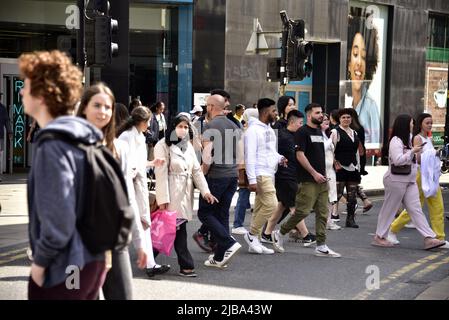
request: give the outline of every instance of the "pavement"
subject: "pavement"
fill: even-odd
[[[335,264],[333,259],[328,265],[319,264],[315,267],[309,267],[315,263],[313,257],[303,249],[289,248],[290,252],[283,255],[283,274],[277,274],[273,284],[264,284],[270,286],[284,284],[276,290],[267,290],[262,282],[271,282],[260,274],[255,275],[252,283],[242,284],[241,274],[229,274],[224,278],[219,271],[198,267],[203,276],[194,282],[172,281],[159,281],[151,282],[152,294],[148,290],[148,281],[143,277],[135,277],[136,299],[148,299],[148,294],[157,299],[202,299],[206,291],[209,299],[271,299],[275,300],[306,299],[339,299],[396,299],[400,295],[401,299],[434,300],[449,300],[449,258],[446,251],[424,256],[423,250],[417,250],[410,233],[406,229],[400,243],[413,248],[399,248],[395,253],[370,248],[368,239],[372,237],[371,233],[378,214],[372,214],[359,217],[366,230],[361,226],[360,231],[346,229],[345,233],[337,231],[330,235],[332,242],[339,245],[348,261]],[[27,227],[28,223],[26,196],[26,174],[3,175],[0,185],[0,201],[2,208],[0,215],[0,286],[1,290],[0,299],[25,299],[28,264],[25,251],[28,243]],[[343,295],[349,280],[333,278],[333,272],[337,272],[336,267],[355,273],[355,261],[364,259],[365,265],[378,264],[388,276],[381,284],[386,287],[385,292],[373,292],[361,289],[359,294],[354,294],[354,288],[347,288],[348,294]],[[362,178],[363,189],[372,197],[376,197],[374,212],[381,208],[383,189],[382,178],[388,167],[367,167],[369,175]],[[253,255],[247,255],[245,265],[242,259],[235,262],[235,268],[248,268],[253,266],[264,270],[264,274],[278,272],[279,266],[269,266]],[[289,283],[288,275],[297,272],[297,263],[308,263],[308,270],[301,270],[301,275],[314,281],[301,283],[301,288]],[[326,289],[316,288],[316,279],[324,279],[335,283],[335,287]],[[196,261],[202,261],[204,257],[191,242],[189,246]],[[189,236],[200,225],[197,219],[187,226]],[[159,263],[177,264],[173,257],[158,257]],[[442,186],[449,186],[449,173],[441,177]],[[449,208],[449,193],[444,191],[445,206]],[[415,268],[419,271],[405,279],[405,275]],[[313,268],[321,268],[319,277],[313,273]],[[188,297],[184,296],[186,289],[191,293]],[[238,196],[234,196],[232,207],[236,202]],[[167,286],[174,289],[167,294]],[[362,230],[367,233],[357,238]],[[254,204],[254,193],[250,201]],[[298,262],[298,254],[302,261]],[[246,223],[250,220],[247,216]]]

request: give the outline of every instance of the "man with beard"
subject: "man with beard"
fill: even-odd
[[[272,236],[273,243],[282,248],[283,244],[283,237],[301,221],[306,218],[313,209],[316,215],[316,236],[317,246],[315,252],[315,256],[328,257],[341,257],[341,255],[328,248],[326,244],[326,227],[328,212],[328,193],[327,180],[325,166],[325,157],[324,142],[320,127],[323,120],[323,114],[322,107],[318,104],[312,103],[307,106],[305,110],[307,117],[307,124],[298,130],[295,135],[296,149],[296,153],[297,159],[300,164],[298,167],[298,179],[300,183],[295,202],[295,213],[286,222],[282,224],[280,230],[273,231]]]
[[[270,124],[275,121],[277,117],[276,102],[270,99],[265,98],[258,101],[259,120],[254,121],[247,130],[244,137],[245,151],[245,162],[250,191],[257,191],[255,200],[254,211],[252,217],[250,231],[243,236],[249,247],[249,252],[260,254],[273,254],[274,250],[264,247],[258,239],[261,235],[263,226],[268,220],[277,207],[277,201],[276,192],[274,184],[274,176],[277,170],[278,164],[286,166],[287,160],[277,152],[277,138],[275,133]]]

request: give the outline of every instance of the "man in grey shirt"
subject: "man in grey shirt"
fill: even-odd
[[[212,120],[206,124],[203,136],[204,145],[203,158],[203,168],[211,193],[218,199],[218,203],[210,204],[200,198],[199,205],[198,216],[201,222],[209,229],[217,244],[215,254],[205,261],[205,266],[212,267],[222,268],[226,266],[230,258],[242,247],[235,239],[230,236],[229,229],[229,210],[233,196],[237,188],[238,173],[237,166],[241,154],[238,150],[241,142],[241,130],[231,121],[226,117],[224,112],[225,106],[225,99],[219,95],[213,95],[207,98],[207,110]]]

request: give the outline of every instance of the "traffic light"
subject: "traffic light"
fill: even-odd
[[[302,80],[306,77],[310,77],[313,69],[311,62],[311,56],[313,53],[313,44],[304,40],[305,34],[305,22],[301,20],[290,21],[288,30],[287,49],[287,54],[286,65],[288,72],[288,76],[290,80]]]
[[[85,39],[86,61],[86,66],[104,66],[110,64],[112,57],[117,55],[119,47],[117,43],[112,42],[112,36],[118,32],[118,21],[110,17],[109,12],[109,3],[107,0],[106,8],[107,6],[106,12],[101,12],[97,10],[93,11],[91,16],[86,16],[85,23]]]

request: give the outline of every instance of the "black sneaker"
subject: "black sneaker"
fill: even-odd
[[[339,215],[333,216],[335,215],[331,215],[331,220],[333,220],[335,222],[340,222],[340,218]]]
[[[261,237],[261,242],[263,243],[267,243],[272,244],[273,242],[271,235],[270,233],[270,235],[266,235],[266,234],[262,232]]]
[[[145,269],[147,276],[151,278],[159,274],[163,274],[169,271],[171,267],[169,266],[171,265],[159,265],[161,266],[156,266],[152,268],[149,268]]]
[[[197,277],[197,275],[195,271],[194,270],[192,271],[188,271],[180,270],[179,275],[185,277]]]
[[[316,236],[314,234],[308,233],[300,242],[304,245],[302,246],[307,247],[311,245],[316,243]]]

